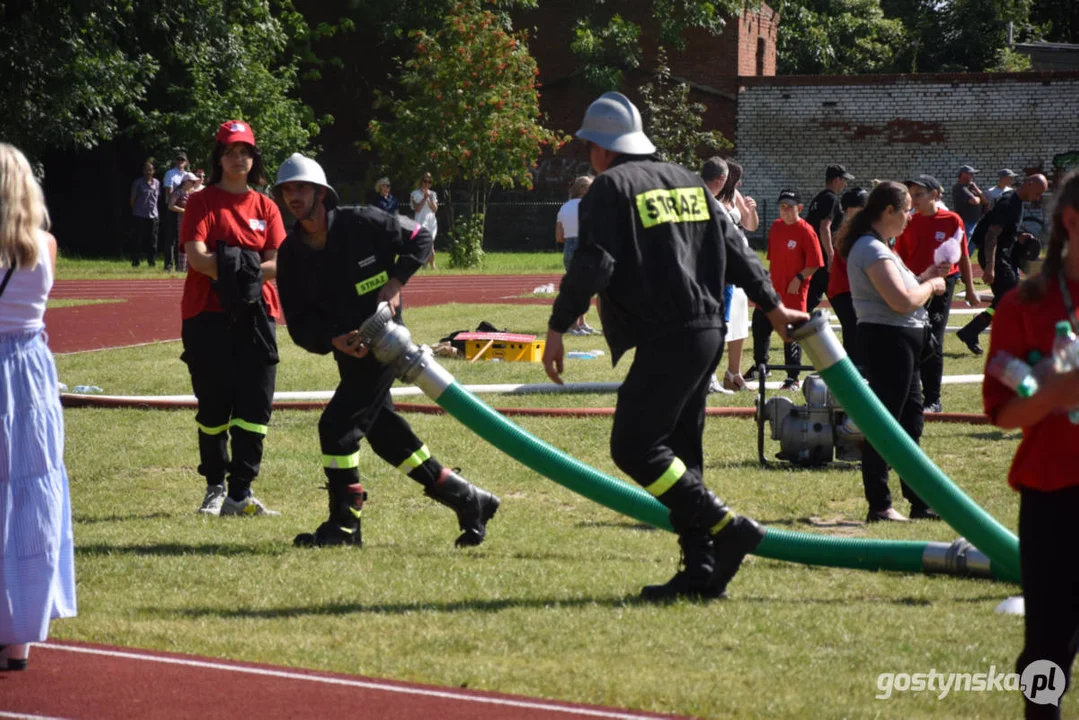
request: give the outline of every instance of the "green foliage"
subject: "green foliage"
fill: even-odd
[[[570,49],[579,59],[581,76],[588,85],[599,91],[617,90],[621,88],[625,71],[639,68],[642,53],[640,45],[641,25],[612,10],[615,4],[608,4],[601,0],[584,3],[574,27]],[[756,0],[747,4],[740,0],[715,0],[711,2],[698,2],[694,0],[651,0],[648,17],[658,24],[658,40],[660,44],[680,50],[685,47],[685,34],[687,30],[702,29],[717,36],[723,31],[728,17],[737,17],[744,7],[757,7]]]
[[[643,118],[648,136],[657,147],[657,154],[661,159],[679,164],[696,171],[701,158],[713,155],[720,150],[733,146],[719,131],[702,131],[703,114],[707,108],[702,104],[689,102],[689,85],[672,80],[665,49],[660,46],[653,80],[639,88],[643,103]],[[704,149],[704,155],[697,153],[700,148]]]
[[[147,86],[161,64],[148,53],[130,53],[112,29],[130,22],[135,14],[129,4],[92,0],[76,4],[56,0],[20,4],[0,3],[0,95],[3,99],[3,109],[0,113],[0,138],[18,146],[32,158],[38,158],[47,147],[90,148],[116,135],[121,130],[121,112],[134,108],[145,99]]]
[[[770,5],[781,15],[777,39],[777,74],[852,74],[890,72],[894,70],[897,50],[903,45],[905,37],[904,24],[898,20],[885,17],[879,0],[777,0]]]
[[[485,254],[482,248],[485,218],[483,214],[474,214],[457,219],[451,232],[452,236],[449,264],[454,268],[477,268],[483,264]]]
[[[171,0],[165,4],[133,3],[122,0],[89,0],[79,3],[39,0],[21,4],[19,11],[0,3],[0,96],[5,97],[5,111],[0,118],[0,135],[37,157],[48,148],[91,148],[125,133],[167,158],[171,147],[186,147],[193,159],[208,158],[216,125],[229,118],[243,118],[252,124],[270,171],[287,155],[308,146],[311,139],[332,117],[317,118],[296,96],[301,72],[317,73],[323,62],[311,48],[314,41],[350,28],[351,20],[310,28],[290,0]]]
[[[457,4],[437,31],[413,31],[414,55],[402,64],[400,76],[401,95],[381,95],[378,106],[388,111],[389,118],[369,123],[369,145],[387,167],[430,171],[441,184],[461,183],[468,195],[468,217],[476,217],[466,229],[451,228],[451,238],[472,243],[477,226],[482,232],[482,220],[491,188],[533,187],[532,168],[545,145],[557,150],[565,140],[542,126],[539,108],[538,70],[526,44],[526,34],[509,32],[505,18],[482,8],[479,0],[466,0]],[[470,247],[459,251],[456,256],[478,260],[483,256]]]

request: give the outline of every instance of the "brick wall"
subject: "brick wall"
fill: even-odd
[[[975,179],[984,189],[996,183],[996,171],[1007,166],[1019,173],[1041,171],[1053,176],[1053,157],[1079,149],[1079,73],[1040,73],[843,76],[801,76],[741,78],[737,112],[736,156],[746,169],[743,192],[768,205],[767,220],[775,219],[774,201],[782,187],[794,187],[806,202],[823,187],[826,165],[841,162],[867,188],[872,178],[902,180],[920,172],[937,176],[949,195],[960,165],[969,163],[982,172]]]

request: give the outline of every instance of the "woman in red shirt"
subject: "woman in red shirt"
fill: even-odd
[[[248,186],[268,184],[253,132],[247,122],[231,120],[220,125],[213,153],[209,186],[189,197],[181,228],[181,239],[189,264],[182,299],[183,360],[187,363],[198,402],[199,473],[205,477],[208,486],[199,512],[214,515],[277,515],[254,497],[249,486],[259,472],[265,437],[271,413],[277,362],[274,322],[281,312],[276,288],[268,282],[275,277],[277,249],[285,237],[281,215],[274,201]],[[227,276],[219,284],[219,267],[233,267],[224,258],[224,247],[241,250],[240,271],[247,270],[249,279],[253,263],[261,274],[261,302],[238,304],[242,310],[225,312],[219,294],[235,280]],[[233,454],[229,459],[229,435]]]
[[[1079,641],[1079,564],[1074,556],[1079,541],[1079,425],[1070,423],[1068,410],[1079,405],[1079,372],[1051,373],[1034,396],[1023,399],[987,372],[983,386],[984,409],[995,425],[1007,429],[1021,428],[1024,433],[1009,472],[1008,483],[1020,493],[1019,532],[1021,572],[1025,599],[1025,646],[1016,664],[1019,674],[1035,660],[1050,660],[1058,665],[1068,679]],[[1064,179],[1052,217],[1052,231],[1042,273],[1030,278],[1001,300],[993,319],[989,359],[1003,351],[1022,359],[1029,359],[1032,351],[1049,358],[1057,322],[1066,319],[1079,328],[1073,299],[1079,297],[1079,173],[1072,173]],[[1026,717],[1060,718],[1060,706],[1026,702]]]

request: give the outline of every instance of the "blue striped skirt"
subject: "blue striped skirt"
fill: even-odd
[[[76,615],[73,540],[68,479],[63,459],[64,427],[54,360],[40,332],[0,334],[0,645],[45,641],[51,620]]]

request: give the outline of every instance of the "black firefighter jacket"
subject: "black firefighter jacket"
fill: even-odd
[[[261,268],[261,255],[257,252],[219,242],[215,251],[218,275],[212,286],[218,295],[221,306],[228,319],[235,347],[270,364],[276,364],[279,360],[273,319],[269,315],[262,296],[263,276]]]
[[[332,338],[356,329],[377,309],[379,290],[394,277],[404,285],[426,260],[431,251],[433,239],[427,230],[410,219],[367,206],[344,206],[329,211],[327,215],[327,239],[324,249],[315,250],[305,242],[301,225],[296,223],[279,249],[277,276],[277,284],[289,334],[297,344],[312,353],[325,354],[332,350]]]
[[[579,244],[554,303],[548,327],[557,332],[566,332],[578,316],[587,310],[591,297],[599,292],[602,326],[615,364],[625,352],[647,339],[686,329],[709,327],[724,328],[723,290],[728,281],[739,287],[766,312],[780,304],[769,277],[755,254],[746,246],[740,230],[712,197],[700,178],[681,166],[657,161],[649,157],[622,155],[603,173],[597,177],[579,207]]]

